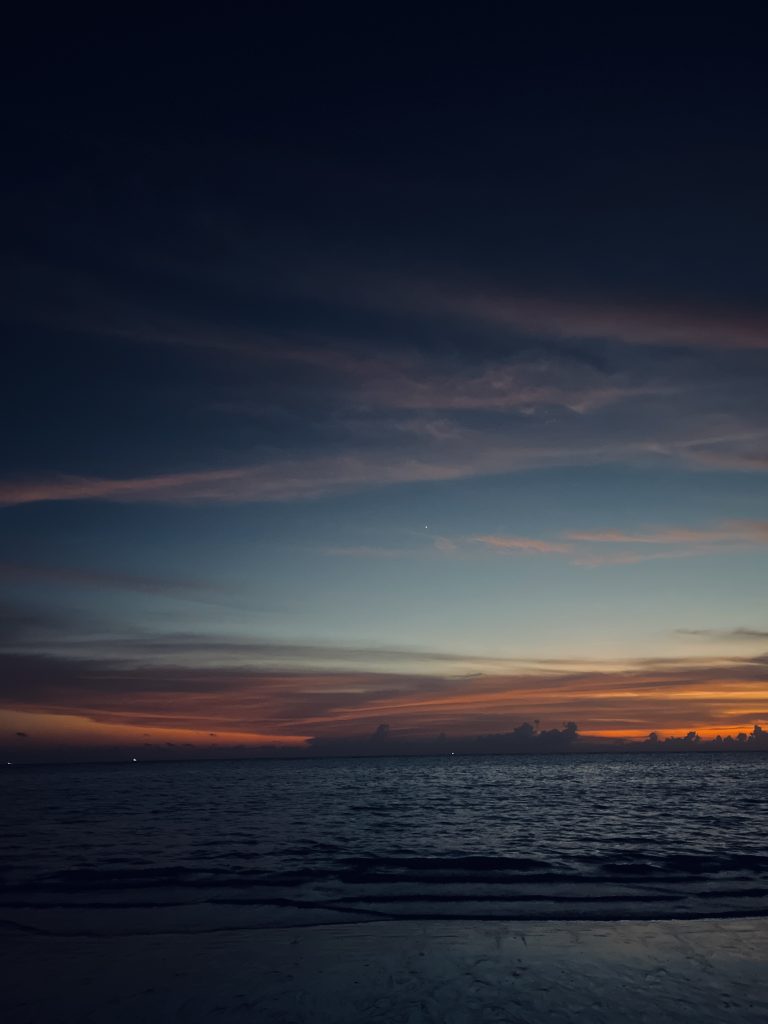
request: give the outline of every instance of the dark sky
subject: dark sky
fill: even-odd
[[[343,15],[322,7],[264,6],[247,13],[181,13],[178,18],[34,13],[9,25],[4,56],[2,193],[4,280],[0,542],[3,744],[108,742],[206,742],[212,731],[246,744],[371,733],[382,722],[410,737],[502,733],[536,717],[552,728],[574,718],[592,735],[737,731],[768,719],[765,673],[768,422],[767,71],[760,27],[726,15],[519,11],[505,6],[408,12],[370,6]]]

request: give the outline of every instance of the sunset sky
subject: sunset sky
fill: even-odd
[[[768,723],[768,317],[766,269],[768,150],[764,51],[745,40],[724,40],[713,61],[716,22],[592,26],[567,23],[476,31],[459,19],[354,24],[334,31],[318,22],[268,16],[225,26],[191,16],[172,31],[129,28],[118,37],[101,28],[20,37],[4,176],[3,457],[0,484],[0,754],[4,759],[216,753],[276,744],[302,747],[387,734],[414,743],[510,732],[526,721],[600,737],[737,734]]]

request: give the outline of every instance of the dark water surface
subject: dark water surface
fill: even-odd
[[[660,754],[307,760],[14,767],[0,773],[0,918],[15,927],[72,932],[159,931],[396,918],[613,919],[768,913],[768,756],[757,754]]]

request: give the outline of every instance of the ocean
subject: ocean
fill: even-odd
[[[217,761],[9,767],[0,772],[0,919],[23,930],[69,934],[149,933],[396,919],[610,920],[768,914],[768,755],[719,753]]]

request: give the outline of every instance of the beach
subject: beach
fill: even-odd
[[[366,1020],[410,1024],[475,1024],[479,1022],[646,1022],[717,1021],[764,1022],[768,1015],[768,918],[629,922],[386,921],[361,924],[216,931],[207,933],[79,936],[28,933],[10,925],[3,928],[3,1018],[10,1024],[126,1024],[164,1022],[259,1022],[265,1024],[360,1024]]]
[[[768,855],[764,832],[764,765],[761,759],[669,756],[367,759],[31,767],[4,776],[0,905],[2,1024],[153,1024],[157,1022],[257,1022],[261,1024],[483,1024],[487,1022],[737,1022],[768,1021]]]

